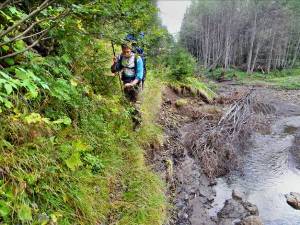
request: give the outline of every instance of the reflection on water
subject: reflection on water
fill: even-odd
[[[232,190],[235,189],[244,193],[247,200],[257,205],[261,217],[266,225],[293,225],[300,224],[300,211],[295,210],[287,204],[284,194],[291,192],[300,192],[300,172],[297,168],[289,151],[295,142],[295,133],[300,130],[300,116],[296,116],[283,119],[276,122],[272,128],[272,133],[269,135],[256,134],[252,136],[253,144],[249,149],[245,151],[242,164],[242,168],[240,172],[234,172],[226,178],[220,178],[216,187],[216,191],[217,195],[215,201],[215,206],[211,213],[214,214],[222,208],[225,200],[230,198]]]

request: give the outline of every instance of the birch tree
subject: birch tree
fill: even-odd
[[[262,72],[270,72],[271,70],[289,68],[296,66],[300,56],[300,1],[284,0],[267,0],[263,1],[251,0],[244,1],[240,0],[220,1],[205,0],[201,1],[193,1],[184,18],[182,28],[180,34],[180,41],[184,47],[188,49],[196,58],[199,64],[208,70],[218,67],[222,67],[225,69],[232,67],[237,67],[249,73],[258,70]]]

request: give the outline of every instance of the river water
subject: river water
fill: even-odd
[[[266,133],[256,133],[251,136],[249,146],[243,150],[241,158],[241,165],[239,170],[231,172],[228,176],[217,179],[216,191],[216,195],[210,215],[215,215],[224,205],[225,200],[231,198],[231,194],[233,189],[243,193],[245,197],[248,201],[257,205],[261,217],[265,225],[300,225],[300,211],[294,209],[287,204],[284,195],[293,192],[300,192],[300,147],[299,143],[300,133],[300,110],[296,109],[287,116],[282,116],[276,119],[271,126],[270,132]]]

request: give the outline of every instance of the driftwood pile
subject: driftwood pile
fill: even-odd
[[[207,120],[200,120],[196,125],[192,127],[186,138],[186,143],[191,151],[191,152],[194,157],[199,159],[203,169],[207,176],[212,178],[226,174],[233,167],[237,165],[236,151],[242,148],[249,138],[255,126],[255,120],[256,114],[255,110],[256,100],[255,94],[251,90],[246,93],[235,95],[233,103],[222,113],[224,114],[216,115],[213,119]]]

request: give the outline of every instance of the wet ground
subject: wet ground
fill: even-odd
[[[286,202],[284,195],[291,192],[299,192],[300,188],[300,173],[295,162],[296,158],[292,151],[295,141],[294,126],[292,130],[288,125],[288,133],[280,133],[286,131],[285,126],[287,121],[279,121],[281,130],[276,133],[273,129],[278,128],[279,124],[272,128],[272,134],[264,134],[254,133],[251,139],[252,146],[245,150],[242,163],[242,168],[238,171],[233,171],[225,177],[217,179],[217,185],[215,186],[216,194],[214,201],[214,207],[212,211],[215,212],[222,208],[224,201],[230,197],[233,189],[245,193],[246,199],[254,204],[258,207],[260,215],[266,225],[291,225],[300,224],[300,213],[296,210],[290,207]],[[300,117],[289,118],[289,122],[296,121],[300,121]]]
[[[215,186],[216,196],[211,213],[213,215],[222,208],[225,200],[230,198],[232,189],[245,193],[246,200],[255,204],[258,208],[260,216],[266,225],[295,225],[300,224],[300,212],[288,206],[284,195],[291,192],[300,192],[300,160],[300,147],[299,143],[300,131],[300,105],[298,105],[295,96],[296,91],[286,92],[281,92],[285,94],[280,96],[280,91],[258,89],[257,92],[263,102],[272,106],[276,110],[267,118],[271,123],[269,132],[255,132],[251,137],[251,144],[242,153],[241,169],[233,171],[225,177],[217,179],[217,185]]]
[[[213,116],[218,110],[215,106],[206,104],[199,98],[178,95],[170,89],[165,90],[164,101],[160,117],[160,121],[165,131],[165,145],[159,149],[153,149],[150,155],[155,168],[167,180],[169,200],[173,206],[170,217],[169,225],[197,225],[234,224],[251,215],[260,215],[265,225],[293,225],[300,224],[300,213],[287,204],[284,195],[292,191],[300,191],[300,105],[300,96],[298,91],[280,91],[262,88],[254,88],[259,102],[263,103],[269,110],[262,119],[264,120],[262,128],[250,135],[246,145],[238,152],[239,166],[225,176],[215,179],[208,178],[203,172],[199,161],[192,156],[190,149],[185,146],[185,138],[188,137],[189,127],[199,120],[204,119],[203,114]],[[224,94],[241,91],[245,87],[225,85],[219,89]],[[181,98],[188,99],[188,105],[176,108],[176,101]],[[232,198],[233,189],[243,196],[237,199]],[[226,105],[220,107],[226,108]]]

